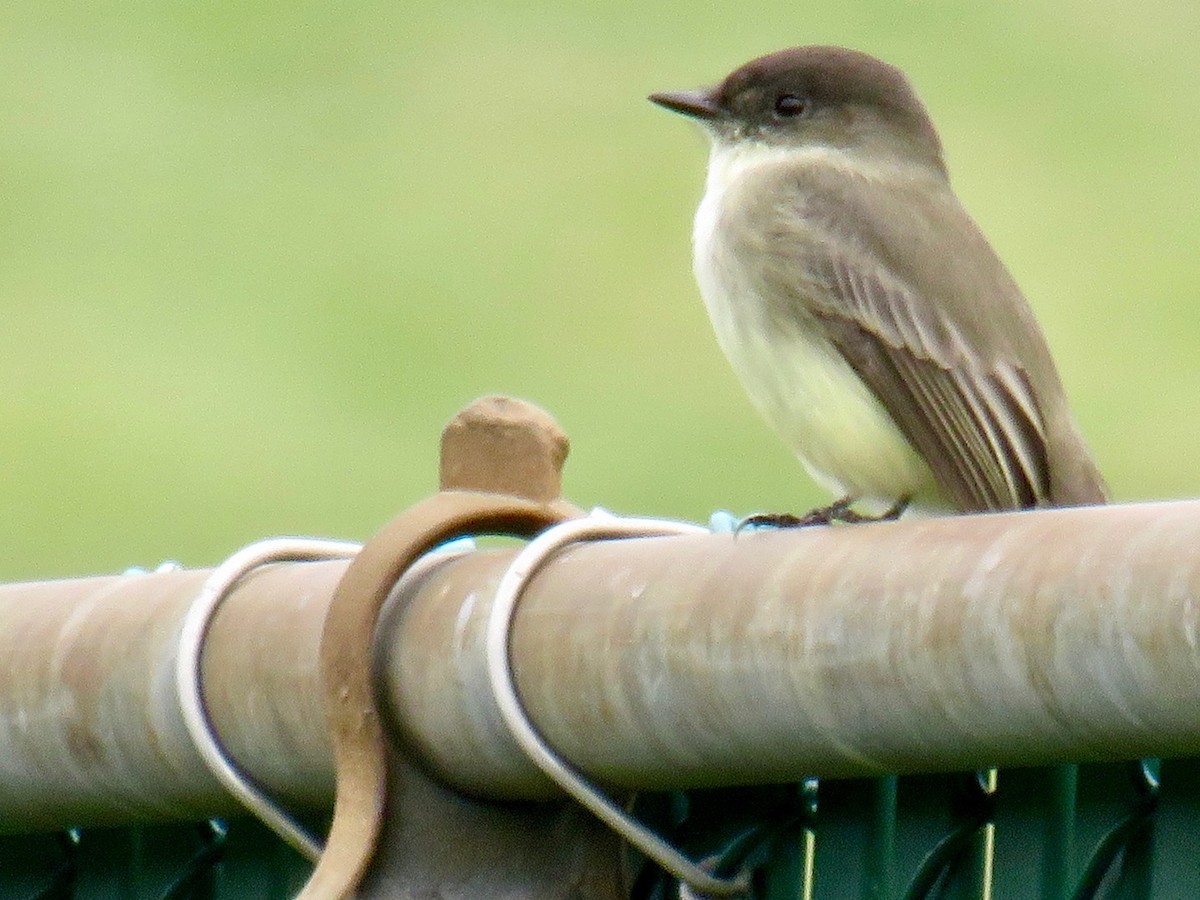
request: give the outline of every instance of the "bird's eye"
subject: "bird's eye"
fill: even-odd
[[[808,104],[803,98],[793,94],[784,94],[777,97],[774,103],[774,114],[780,118],[794,118],[803,115],[808,110]]]

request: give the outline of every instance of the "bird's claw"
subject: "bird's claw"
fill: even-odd
[[[839,523],[844,524],[856,524],[874,522],[891,521],[899,518],[909,506],[912,498],[906,497],[901,498],[892,506],[879,515],[871,515],[857,512],[852,507],[855,497],[844,497],[827,506],[817,508],[801,515],[786,513],[763,513],[749,515],[740,521],[734,531],[735,535],[747,528],[769,527],[774,528],[798,528]]]

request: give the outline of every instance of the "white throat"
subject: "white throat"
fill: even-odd
[[[867,180],[886,180],[898,177],[912,177],[917,170],[911,165],[901,166],[892,159],[868,152],[861,148],[853,152],[827,145],[809,144],[798,146],[783,146],[748,140],[729,142],[714,139],[711,148],[706,183],[706,193],[726,189],[740,178],[757,169],[785,163],[800,168],[812,165],[827,169],[833,168],[855,177]]]

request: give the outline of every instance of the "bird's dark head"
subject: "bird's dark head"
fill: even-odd
[[[903,71],[862,52],[837,47],[809,46],[782,50],[754,60],[738,68],[711,90],[666,92],[650,95],[653,102],[702,122],[717,143],[757,142],[778,146],[823,147],[842,150],[861,147],[926,159],[941,167],[941,145],[930,118]]]

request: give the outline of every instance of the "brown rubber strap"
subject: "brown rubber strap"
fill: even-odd
[[[372,680],[372,650],[377,619],[384,603],[402,574],[424,553],[443,542],[463,535],[502,534],[530,537],[561,520],[578,515],[580,511],[564,501],[539,502],[508,495],[465,491],[444,491],[404,511],[374,536],[353,560],[337,587],[323,627],[319,651],[322,686],[335,756],[336,800],[332,824],[323,854],[299,896],[299,900],[338,900],[353,897],[374,853],[383,818],[387,785],[384,737],[376,708]]]

